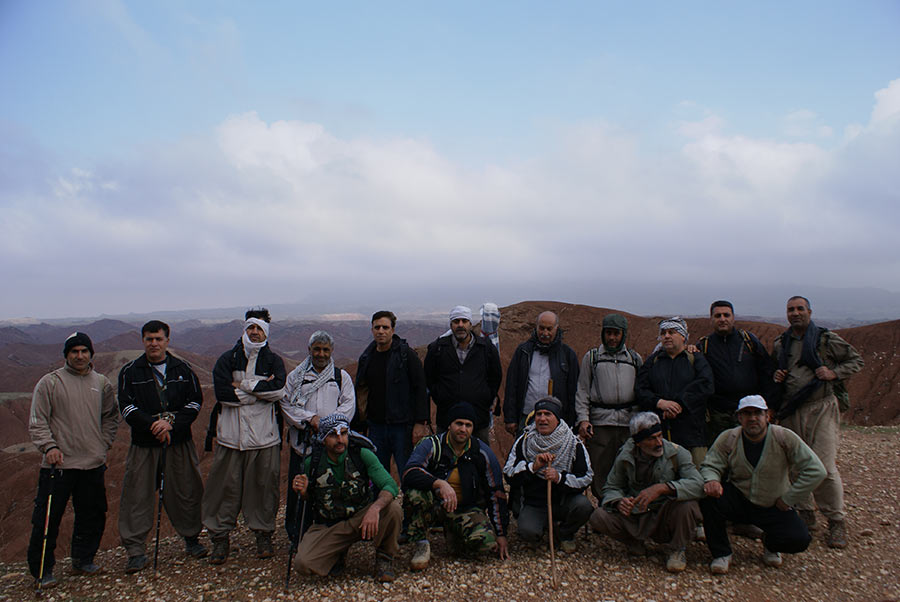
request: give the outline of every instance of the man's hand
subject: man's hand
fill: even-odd
[[[633,507],[634,507],[635,502],[634,498],[627,497],[619,500],[617,507],[620,513],[625,516],[629,516]]]
[[[415,447],[421,439],[429,435],[430,425],[417,423],[413,425],[412,436],[412,445]],[[403,471],[403,467],[399,467],[399,470]]]
[[[685,349],[689,353],[694,354],[700,351],[700,349],[694,344],[688,344]]]
[[[583,421],[579,423],[578,428],[579,433],[578,433],[582,440],[588,440],[593,437],[593,427],[589,421]]]
[[[59,448],[54,448],[46,453],[46,459],[48,463],[54,466],[62,466],[64,459],[62,452]]]
[[[787,377],[788,371],[785,369],[779,369],[774,372],[773,379],[775,383],[783,383]]]
[[[171,442],[170,432],[172,429],[172,425],[167,420],[159,419],[151,424],[150,429],[152,435],[159,441],[166,444],[170,444]]]
[[[718,481],[709,481],[704,484],[704,492],[708,497],[717,498],[721,497],[723,494],[723,489],[721,483]]]
[[[517,423],[513,422],[514,423],[505,423],[505,430],[510,434],[514,436],[517,430]]]
[[[498,546],[498,555],[501,560],[506,560],[509,558],[508,545],[508,539],[504,536],[497,536],[496,539]]]
[[[830,381],[835,380],[838,378],[835,372],[828,367],[823,365],[819,367],[815,370],[815,374],[818,379],[824,381]]]
[[[318,415],[313,415],[308,421],[309,426],[311,427],[314,433],[318,433],[320,419]]]
[[[682,409],[681,405],[674,401],[663,399],[659,399],[657,403],[656,407],[663,412],[663,419],[673,419],[681,413]]]
[[[544,478],[554,483],[559,483],[561,479],[560,473],[554,468],[552,466],[548,466],[544,472],[543,477]]]
[[[360,526],[361,534],[361,539],[365,540],[369,540],[374,538],[378,531],[380,513],[380,509],[373,504],[369,508],[364,516]]]
[[[781,497],[780,497],[775,501],[775,506],[778,510],[782,511],[786,511],[791,510],[791,506],[785,503]]]
[[[455,512],[458,502],[455,490],[453,488],[447,481],[438,479],[440,480],[436,480],[433,487],[437,487],[437,492],[442,501],[442,505],[446,512]]]
[[[302,497],[305,497],[308,487],[309,481],[308,476],[304,474],[300,474],[295,476],[292,482],[292,489],[296,492]]]
[[[663,483],[659,483],[643,489],[634,500],[634,504],[638,511],[642,512],[646,511],[650,504],[660,496],[671,492],[667,484]]]
[[[549,452],[545,452],[537,455],[533,463],[533,471],[535,474],[540,470],[546,466],[550,465],[555,458],[555,455]]]

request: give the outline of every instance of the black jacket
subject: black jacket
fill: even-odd
[[[410,348],[405,340],[394,333],[387,365],[385,411],[385,423],[390,424],[410,424],[418,422],[430,421],[430,408],[425,383],[423,367],[414,349]],[[366,398],[368,388],[366,380],[366,373],[371,355],[375,352],[376,345],[373,340],[359,358],[357,370],[356,385],[357,404],[359,408],[360,400]]]
[[[150,431],[150,427],[164,411],[175,413],[175,418],[170,436],[172,445],[191,440],[191,425],[198,415],[202,402],[202,392],[198,379],[187,362],[166,353],[165,388],[164,392],[165,408],[161,400],[153,370],[145,354],[125,365],[120,371],[118,378],[118,401],[120,412],[131,428],[133,445],[144,447],[158,447],[162,445]]]
[[[502,369],[498,351],[489,338],[472,334],[473,339],[464,363],[459,362],[456,348],[451,340],[452,334],[443,336],[429,344],[424,364],[426,383],[437,410],[436,422],[439,428],[446,429],[449,423],[446,417],[447,411],[458,402],[468,402],[475,408],[477,420],[474,426],[476,430],[488,426],[491,421],[491,409],[493,401],[497,395],[502,378]]]
[[[748,395],[760,394],[771,404],[776,400],[772,397],[776,390],[776,385],[773,380],[775,364],[758,338],[751,333],[746,333],[749,343],[739,329],[735,329],[729,334],[724,336],[714,333],[700,339],[697,345],[706,358],[712,370],[714,378],[715,390],[708,400],[708,407],[719,412],[735,412],[740,399]]]
[[[240,338],[233,348],[220,356],[214,366],[213,373],[214,392],[217,400],[238,404],[240,401],[234,392],[233,381],[233,371],[246,371],[247,359]],[[272,352],[269,345],[265,345],[260,350],[256,360],[255,375],[262,378],[275,377],[270,381],[262,381],[255,388],[255,392],[276,391],[285,387],[286,379],[286,372],[282,358]]]
[[[576,418],[575,401],[580,365],[576,353],[558,337],[549,347],[549,362],[551,378],[553,382],[553,395],[563,403],[563,418],[570,427],[574,427]],[[524,401],[528,388],[528,383],[531,361],[538,342],[535,334],[531,338],[517,347],[510,362],[507,372],[503,410],[505,423],[517,423],[524,407]]]
[[[666,439],[688,448],[707,446],[705,419],[707,398],[714,392],[714,382],[711,368],[703,355],[698,352],[693,355],[693,363],[689,358],[686,350],[671,359],[662,348],[649,357],[639,370],[635,386],[636,400],[641,409],[647,411],[656,411],[661,415],[656,406],[659,399],[665,399],[677,402],[682,408],[682,412],[673,420],[663,420],[663,432]]]
[[[524,449],[526,434],[518,438],[515,442],[511,452],[512,458],[512,465],[508,464],[506,470],[507,480],[511,486],[511,493],[518,489],[525,505],[546,508],[547,504],[547,480],[533,473],[527,468],[528,464]],[[579,441],[569,470],[560,472],[561,478],[560,483],[551,483],[551,497],[554,505],[558,505],[570,496],[579,495],[591,484],[592,478],[589,467],[588,453],[583,443]],[[510,469],[517,471],[509,477]]]

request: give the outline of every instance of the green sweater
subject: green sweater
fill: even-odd
[[[762,453],[755,468],[749,463],[745,455],[740,426],[722,432],[708,451],[700,471],[705,482],[722,481],[725,475],[729,474],[728,480],[743,493],[750,502],[760,507],[772,507],[779,497],[788,505],[793,506],[801,501],[823,481],[826,475],[824,465],[812,450],[791,430],[775,425],[769,425]],[[792,483],[789,476],[792,471],[797,473]]]

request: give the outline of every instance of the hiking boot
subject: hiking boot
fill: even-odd
[[[395,575],[392,566],[393,557],[381,551],[376,551],[375,580],[382,583],[387,583],[395,581]]]
[[[752,524],[734,524],[732,528],[732,533],[752,540],[761,540],[764,534],[763,530]]]
[[[841,549],[846,548],[848,544],[846,531],[844,521],[840,521],[829,519],[828,522],[828,528],[829,530],[826,538],[826,542],[829,547]]]
[[[772,551],[764,547],[763,562],[766,566],[773,567],[780,567],[783,561],[780,553]]]
[[[148,563],[148,557],[144,554],[139,554],[128,558],[124,573],[129,574],[134,574],[145,568]]]
[[[560,551],[565,553],[570,554],[575,552],[577,548],[576,541],[573,539],[569,539],[565,540],[561,540],[559,546]]]
[[[72,564],[73,574],[78,575],[94,575],[102,572],[102,567],[94,563],[93,560],[87,561],[80,561],[73,559]]]
[[[57,581],[53,575],[52,570],[44,575],[40,580],[35,579],[35,589],[38,590],[51,589],[57,585]]]
[[[718,575],[723,575],[728,573],[729,568],[732,555],[730,555],[714,558],[710,564],[710,573]]]
[[[192,537],[185,537],[185,551],[188,556],[199,559],[207,556],[208,552],[207,548],[200,543],[198,536]]]
[[[256,537],[257,557],[261,559],[270,558],[274,556],[274,547],[272,541],[272,532],[256,531],[255,533]]]
[[[706,542],[706,537],[705,530],[703,525],[698,525],[695,529],[694,537],[695,541]]]
[[[215,537],[212,539],[213,547],[209,562],[211,565],[221,565],[225,563],[228,557],[230,548],[228,535],[221,537]]]
[[[428,567],[431,555],[430,543],[427,539],[423,539],[416,542],[414,552],[410,562],[410,569],[413,571],[421,571]]]
[[[817,521],[816,514],[814,510],[798,510],[799,515],[806,525],[809,532],[812,533],[815,531]]]
[[[626,545],[626,551],[629,556],[647,556],[647,549],[643,541],[637,540],[632,540],[624,544]]]
[[[684,571],[686,567],[686,557],[685,550],[681,549],[670,552],[667,557],[666,564],[666,570],[671,573],[676,573]]]

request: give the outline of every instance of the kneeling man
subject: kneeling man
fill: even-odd
[[[780,426],[768,424],[768,409],[765,400],[758,394],[740,399],[737,415],[740,426],[722,432],[710,449],[701,467],[706,496],[701,502],[708,546],[713,558],[710,569],[713,574],[726,574],[729,568],[732,551],[726,529],[726,521],[755,525],[764,531],[764,564],[775,567],[782,564],[781,552],[798,553],[806,550],[811,540],[807,526],[792,506],[804,500],[825,478],[826,472],[823,464],[811,449],[794,432]],[[796,475],[792,482],[789,474]]]
[[[624,443],[607,478],[600,507],[591,516],[591,524],[594,529],[624,543],[631,554],[645,554],[643,542],[649,538],[665,546],[668,551],[666,567],[669,572],[680,572],[686,568],[685,547],[692,541],[695,528],[701,516],[696,500],[702,496],[702,478],[693,463],[689,450],[662,438],[660,418],[654,413],[644,412],[634,415],[629,423],[631,438]]]
[[[537,401],[534,407],[534,419],[516,441],[503,471],[517,495],[522,495],[521,509],[518,518],[518,534],[524,540],[532,544],[539,542],[548,523],[547,482],[551,483],[554,522],[559,524],[557,532],[562,552],[572,553],[576,549],[575,534],[589,519],[594,507],[583,492],[592,483],[593,475],[585,446],[561,417],[563,405],[554,397],[547,396]]]
[[[302,473],[293,478],[292,487],[304,500],[313,516],[313,523],[300,542],[298,550],[298,567],[302,572],[323,575],[339,571],[348,548],[359,540],[372,540],[376,547],[375,578],[380,582],[390,582],[394,580],[392,560],[399,550],[397,540],[402,520],[402,509],[394,499],[399,492],[398,487],[372,450],[360,445],[349,436],[349,420],[342,414],[336,413],[319,420],[318,451],[315,447],[305,461]],[[373,486],[381,490],[373,502]]]

